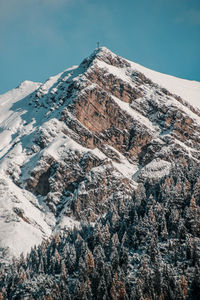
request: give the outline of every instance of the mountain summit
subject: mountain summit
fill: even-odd
[[[200,211],[199,207],[200,195],[199,167],[200,159],[200,83],[177,78],[150,70],[116,55],[106,48],[97,49],[80,64],[48,79],[44,84],[26,81],[16,88],[0,96],[0,256],[2,263],[8,264],[11,258],[30,251],[32,246],[44,243],[36,249],[47,249],[44,241],[51,239],[55,245],[52,254],[62,256],[66,247],[77,256],[73,263],[60,259],[58,269],[63,271],[50,271],[51,261],[37,264],[45,278],[57,274],[53,281],[57,285],[64,269],[68,267],[70,289],[74,288],[74,278],[79,278],[81,254],[78,244],[83,243],[88,250],[84,252],[90,265],[84,269],[89,272],[89,278],[92,297],[84,298],[81,293],[77,299],[145,299],[173,299],[186,299],[189,294],[196,295],[197,291],[193,285],[197,284],[196,268],[200,246],[199,231]],[[166,285],[165,278],[173,278],[172,290],[175,298],[168,296],[168,291],[154,288],[154,298],[145,291],[142,272],[148,277],[149,283],[159,274]],[[104,298],[94,294],[96,289],[100,289],[100,283],[91,276],[104,276],[98,269],[99,255],[112,274]],[[32,269],[28,281],[24,277],[22,281],[29,297],[40,299],[49,294],[34,294],[29,290],[30,282],[36,282],[40,272]],[[6,278],[2,285],[9,295],[18,295],[18,286],[5,287]],[[31,253],[22,269],[26,272],[26,265],[32,268]],[[137,286],[140,290],[141,297],[130,291]],[[181,296],[176,298],[178,288]],[[26,296],[21,288],[20,295]],[[55,242],[59,235],[61,242]],[[96,249],[99,244],[103,250]],[[54,299],[74,299],[76,298],[58,298]]]

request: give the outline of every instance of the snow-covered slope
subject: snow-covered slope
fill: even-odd
[[[24,81],[24,82],[20,84],[17,88],[11,90],[2,95],[0,95],[0,123],[1,123],[6,119],[7,119],[9,115],[9,111],[11,113],[10,109],[14,103],[24,98],[29,95],[41,86],[41,83],[29,81]]]
[[[50,236],[51,232],[51,228],[48,223],[48,212],[43,212],[37,199],[29,192],[21,189],[14,184],[11,179],[4,175],[0,174],[0,199],[1,197],[0,206],[0,248],[5,250],[1,253],[0,259],[3,260],[8,256],[13,256],[14,254],[17,258],[22,252],[28,251],[33,245],[37,245],[42,242],[43,238]]]
[[[28,81],[24,81],[20,86],[2,95],[0,95],[0,157],[1,157],[6,153],[9,148],[9,145],[12,139],[11,137],[19,130],[19,128],[23,126],[21,123],[22,121],[20,116],[24,113],[27,106],[23,108],[22,106],[19,110],[12,110],[12,106],[19,101],[27,97],[31,94],[41,86],[41,83],[34,82]]]
[[[130,62],[133,69],[134,69],[143,73],[146,77],[151,79],[151,80],[159,85],[164,87],[172,93],[177,95],[187,101],[192,105],[200,109],[200,82],[183,79],[151,70],[140,65],[132,62]]]
[[[130,63],[131,68],[136,71],[143,73],[146,77],[150,79],[154,82],[170,91],[170,92],[179,96],[190,103],[192,105],[193,105],[199,109],[200,109],[200,82],[183,79],[173,76],[161,73],[147,68],[143,66],[128,60],[126,61]],[[108,48],[102,47],[103,52],[112,53]],[[124,76],[122,70],[117,70],[119,76]],[[110,70],[111,72],[115,70],[111,66]]]
[[[117,206],[118,199],[123,199],[124,203],[129,202],[139,183],[147,179],[158,180],[170,174],[175,162],[179,155],[186,165],[188,160],[199,162],[200,158],[200,120],[199,111],[190,105],[199,108],[199,97],[200,83],[185,80],[166,75],[150,70],[120,57],[103,47],[95,51],[78,66],[73,67],[50,78],[43,84],[24,81],[18,88],[0,96],[0,245],[1,257],[6,258],[6,252],[8,247],[7,256],[18,255],[29,250],[32,245],[40,243],[43,238],[47,238],[56,231],[79,226],[81,221],[94,223],[113,206]]]

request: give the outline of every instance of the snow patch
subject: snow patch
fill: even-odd
[[[93,154],[102,160],[104,160],[106,157],[99,149],[95,148],[96,149],[91,149],[84,147],[69,137],[67,136],[61,136],[57,138],[44,150],[44,154],[46,154],[50,155],[56,159],[54,160],[59,160],[65,157],[66,152],[70,151],[77,151],[81,153],[85,153],[88,152]]]
[[[63,215],[62,215],[59,221],[59,223],[57,227],[56,225],[56,230],[64,230],[68,229],[70,230],[74,228],[80,228],[80,222],[77,221],[70,217]]]
[[[120,172],[123,176],[132,180],[133,179],[133,175],[138,171],[138,165],[136,164],[130,163],[125,156],[124,156],[118,151],[116,149],[109,145],[106,145],[106,147],[111,149],[112,151],[116,153],[119,158],[119,162],[117,162],[113,160],[112,161],[113,166]]]
[[[131,117],[147,127],[149,129],[153,131],[156,131],[157,133],[158,134],[160,130],[158,126],[154,126],[150,120],[144,116],[129,106],[129,103],[127,103],[118,99],[117,97],[113,96],[112,95],[113,100],[117,103],[120,108],[131,116]]]
[[[54,76],[51,76],[40,88],[40,92],[42,92],[42,94],[47,94],[49,91],[58,80],[64,72],[62,72]]]
[[[157,158],[152,161],[143,168],[140,175],[145,178],[160,178],[165,176],[169,174],[171,167],[171,163],[161,159]]]

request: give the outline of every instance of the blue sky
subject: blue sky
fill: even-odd
[[[107,47],[117,54],[155,70],[184,78],[200,81],[200,0],[195,0],[0,0],[0,94],[16,86],[25,79],[42,82],[52,75],[56,74],[73,65],[78,64],[94,50],[97,40],[102,45]]]

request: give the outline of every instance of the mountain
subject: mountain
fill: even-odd
[[[200,249],[200,119],[200,83],[177,78],[150,70],[116,55],[103,46],[96,50],[80,64],[48,79],[44,84],[26,81],[16,88],[0,97],[0,256],[1,264],[0,299],[84,299],[198,299],[199,293],[198,282]],[[8,266],[14,255],[18,258],[14,260],[11,270]],[[29,255],[25,259],[21,252]]]

